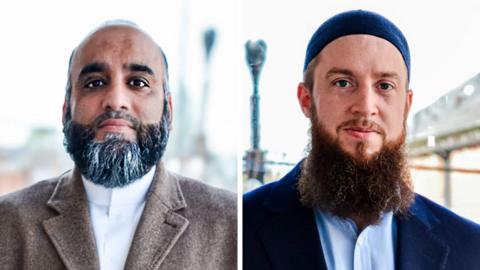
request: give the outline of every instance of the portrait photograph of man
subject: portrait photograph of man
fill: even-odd
[[[448,200],[440,204],[414,191],[412,172],[419,170],[441,171],[441,168],[422,166],[411,167],[412,156],[407,155],[407,122],[416,94],[409,83],[414,76],[410,49],[413,45],[394,22],[380,13],[363,9],[352,9],[327,15],[325,21],[319,20],[317,28],[310,36],[303,58],[303,79],[297,86],[296,97],[301,112],[309,121],[309,139],[305,157],[280,179],[261,179],[265,184],[246,193],[243,199],[243,269],[475,269],[480,267],[480,262],[476,255],[480,249],[480,226],[446,208]],[[294,129],[295,123],[287,124],[284,118],[281,123],[285,127],[277,132],[277,138]],[[295,142],[290,134],[279,147],[288,147]],[[410,146],[409,150],[412,154],[419,150]],[[286,162],[277,162],[279,168]],[[447,192],[445,197],[451,199],[451,194]],[[265,166],[276,163],[270,160]],[[284,107],[283,112],[292,113]]]
[[[169,58],[160,44],[145,30],[130,19],[114,19],[99,23],[87,32],[73,48],[64,68],[67,78],[63,77],[64,88],[54,93],[62,95],[63,105],[58,104],[57,112],[61,112],[63,146],[73,162],[73,168],[55,175],[50,175],[47,180],[35,179],[24,187],[0,196],[0,269],[237,269],[237,210],[236,179],[228,175],[234,175],[235,160],[226,159],[217,164],[220,155],[209,142],[209,127],[202,127],[199,141],[190,145],[202,144],[201,153],[195,149],[179,158],[178,136],[169,157],[164,157],[173,135],[192,132],[181,127],[194,125],[195,119],[185,119],[184,113],[175,114],[174,107],[187,108],[192,104],[180,97],[176,103],[174,92],[178,98],[178,85],[172,87]],[[209,29],[198,43],[212,50],[215,30]],[[203,165],[198,169],[187,172],[188,176],[180,175],[183,162],[188,167]],[[55,146],[54,135],[48,135],[46,147],[62,147],[62,142]],[[43,159],[49,159],[54,164],[56,152],[44,150]],[[34,143],[28,143],[19,151],[26,154]],[[4,183],[14,183],[13,177],[5,177]],[[41,103],[51,93],[39,86],[45,93]],[[95,20],[101,21],[105,16],[97,16]],[[43,164],[37,156],[35,163]],[[197,140],[190,134],[188,140]],[[203,122],[208,123],[205,112]],[[157,34],[156,39],[161,41],[162,37]],[[117,11],[131,18],[128,13]],[[13,156],[9,161],[15,165]],[[170,165],[176,172],[169,170]]]

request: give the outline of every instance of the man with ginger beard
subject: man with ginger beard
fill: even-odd
[[[167,143],[172,121],[172,100],[168,86],[168,65],[163,51],[146,33],[130,22],[116,21],[101,26],[88,35],[73,51],[70,59],[63,115],[65,146],[75,164],[74,169],[54,178],[0,198],[0,269],[225,269],[236,269],[236,197],[233,193],[208,186],[200,182],[168,172],[161,161]]]
[[[406,120],[411,106],[413,93],[408,87],[410,80],[410,56],[407,42],[403,34],[391,21],[374,12],[356,10],[338,14],[324,22],[313,35],[307,47],[304,68],[304,80],[298,86],[297,96],[301,109],[311,123],[311,141],[308,156],[283,178],[244,195],[243,212],[243,265],[246,270],[291,269],[383,269],[480,269],[479,251],[480,247],[480,226],[413,192],[405,151]]]

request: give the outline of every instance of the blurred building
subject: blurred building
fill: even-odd
[[[178,76],[178,86],[173,92],[174,105],[174,128],[170,135],[169,144],[164,158],[167,168],[182,175],[203,181],[211,185],[236,192],[237,186],[237,152],[213,147],[215,141],[211,140],[215,132],[222,132],[222,123],[216,123],[217,129],[213,130],[206,125],[212,121],[211,114],[221,114],[234,115],[234,108],[227,112],[223,111],[217,106],[209,106],[211,99],[212,83],[220,78],[211,76],[212,63],[211,58],[216,40],[216,29],[208,28],[203,33],[204,59],[202,73],[203,81],[201,89],[192,89],[187,87],[187,78],[190,70],[186,63],[187,53],[182,53],[179,57],[181,65]],[[182,40],[181,44],[186,44],[188,31],[186,27],[181,33]],[[194,92],[199,90],[200,94]],[[232,117],[231,121],[235,121]]]
[[[0,148],[0,195],[22,188],[35,182],[56,176],[71,168],[73,163],[63,148],[63,134],[55,129],[43,128],[34,128],[25,144],[16,148]]]
[[[478,74],[413,116],[413,123],[409,126],[408,141],[408,150],[414,183],[416,191],[451,209],[461,215],[480,222],[480,163],[480,74]]]

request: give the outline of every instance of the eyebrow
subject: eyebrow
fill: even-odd
[[[338,68],[335,67],[331,69],[326,73],[326,78],[330,77],[334,75],[340,74],[350,76],[354,76],[353,72],[351,70]]]
[[[347,69],[336,68],[334,67],[327,72],[326,77],[326,78],[330,77],[334,75],[340,74],[354,77],[354,73],[351,70]],[[400,79],[399,73],[387,71],[389,72],[378,72],[374,74],[375,77],[382,78],[389,78]]]
[[[151,75],[154,75],[153,69],[148,66],[149,65],[134,63],[133,63],[126,65],[125,68],[133,72],[143,72],[147,73]]]
[[[105,64],[99,63],[100,62],[96,62],[88,64],[82,68],[79,74],[78,78],[80,78],[85,75],[88,74],[92,73],[103,72],[107,69]]]

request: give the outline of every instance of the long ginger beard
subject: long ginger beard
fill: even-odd
[[[310,151],[302,166],[298,187],[301,203],[308,207],[317,207],[321,210],[342,218],[349,218],[360,217],[368,225],[378,223],[382,214],[391,211],[395,214],[406,214],[409,207],[413,201],[414,195],[405,153],[405,132],[396,140],[384,143],[379,152],[368,157],[360,153],[359,157],[354,157],[342,149],[338,141],[329,134],[318,120],[314,109],[312,109]],[[359,145],[356,151],[363,151],[365,145]]]

